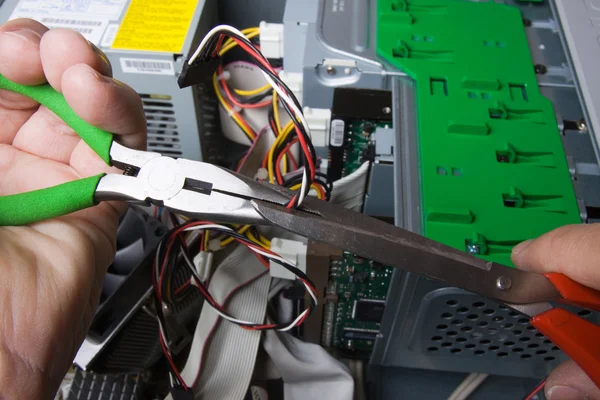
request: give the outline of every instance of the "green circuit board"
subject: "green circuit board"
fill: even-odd
[[[371,135],[377,127],[392,127],[391,122],[383,122],[367,120],[354,120],[349,122],[346,127],[345,138],[346,142],[345,147],[342,171],[342,176],[346,176],[356,171],[362,165],[365,160],[373,160],[375,155],[374,142],[371,137]]]
[[[331,315],[333,320],[331,328],[332,338],[332,347],[361,353],[367,356],[370,355],[375,339],[380,327],[380,323],[393,270],[392,267],[382,265],[345,252],[342,259],[332,261],[330,267],[330,281],[329,292],[335,300],[329,305],[333,308]]]

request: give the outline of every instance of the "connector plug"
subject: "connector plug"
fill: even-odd
[[[178,78],[178,84],[180,88],[184,88],[204,82],[216,71],[220,61],[218,58],[214,58],[206,60],[195,60],[193,64],[190,65],[186,59],[183,68]]]
[[[305,273],[306,272],[307,244],[303,243],[304,242],[277,238],[273,238],[271,241],[271,250]],[[295,275],[277,263],[270,261],[270,273],[272,277],[291,280],[297,279]]]

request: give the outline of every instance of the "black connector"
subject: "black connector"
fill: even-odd
[[[178,79],[178,84],[180,88],[183,88],[198,84],[207,81],[207,76],[210,77],[216,70],[220,61],[218,58],[213,58],[209,60],[197,60],[191,65],[189,65],[187,59]]]
[[[170,391],[172,396],[173,400],[194,400],[194,395],[192,390],[191,389],[187,390],[181,387],[172,387]]]

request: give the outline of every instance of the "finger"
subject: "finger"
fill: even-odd
[[[45,82],[39,52],[41,37],[47,32],[47,28],[35,21],[24,19],[16,19],[8,22],[0,28],[0,73],[13,81],[23,84],[37,84]],[[7,144],[12,142],[18,130],[37,108],[38,104],[29,98],[7,91],[0,91],[0,123],[2,127],[0,131],[0,144]]]
[[[9,79],[22,84],[32,85],[44,83],[45,79],[40,58],[40,44],[42,36],[49,30],[45,26],[35,21],[27,19],[16,19],[8,22],[0,28],[0,73],[4,75]]]
[[[81,141],[78,135],[57,116],[51,111],[42,105],[23,125],[14,139],[12,145],[16,148],[43,158],[65,163],[69,162],[71,155],[77,144]]]
[[[43,36],[40,45],[40,55],[44,73],[49,83],[58,91],[62,92],[62,84],[64,72],[72,66],[79,64],[85,64],[107,76],[112,76],[112,70],[109,61],[103,53],[89,42],[79,33],[68,29],[53,29]]]
[[[547,381],[545,389],[546,397],[550,400],[578,400],[582,399],[593,400],[600,400],[600,390],[584,372],[572,361],[567,361],[562,364],[552,372]]]
[[[595,289],[600,289],[600,246],[600,224],[581,224],[561,227],[534,240],[522,243],[514,248],[512,254],[512,260],[518,268],[540,273],[557,272],[562,273],[579,282]]]
[[[146,122],[141,100],[136,92],[128,86],[111,78],[102,75],[86,65],[80,64],[71,67],[64,73],[62,81],[63,93],[68,103],[78,115],[92,125],[99,127],[117,135],[117,140],[129,148],[145,149],[145,140]]]

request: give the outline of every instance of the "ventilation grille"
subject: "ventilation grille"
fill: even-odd
[[[220,164],[220,159],[223,154],[223,144],[224,136],[221,131],[218,102],[212,86],[212,77],[208,74],[206,81],[192,87],[196,105],[196,110],[199,120],[199,127],[203,161],[215,164]]]
[[[532,326],[527,317],[503,305],[499,305],[476,296],[469,295],[439,296],[431,305],[424,327],[423,351],[431,356],[475,357],[480,359],[543,363],[556,363],[564,359],[564,354],[549,340]],[[577,314],[587,319],[592,316],[592,312],[580,309]]]
[[[147,147],[148,151],[152,151],[160,153],[165,156],[178,157],[182,157],[181,139],[178,129],[172,97],[167,95],[147,94],[140,94],[143,104],[143,108],[146,116],[147,124],[148,140]]]
[[[148,306],[142,306],[126,324],[113,340],[102,355],[98,363],[96,368],[103,371],[126,372],[133,372],[142,371],[149,368],[159,359],[162,354],[162,350],[158,338],[158,324],[152,312],[145,308]]]
[[[67,399],[70,400],[87,400],[91,399],[98,400],[111,400],[115,399],[124,400],[141,400],[145,398],[144,393],[144,383],[139,375],[110,375],[98,374],[87,372],[77,369]]]

